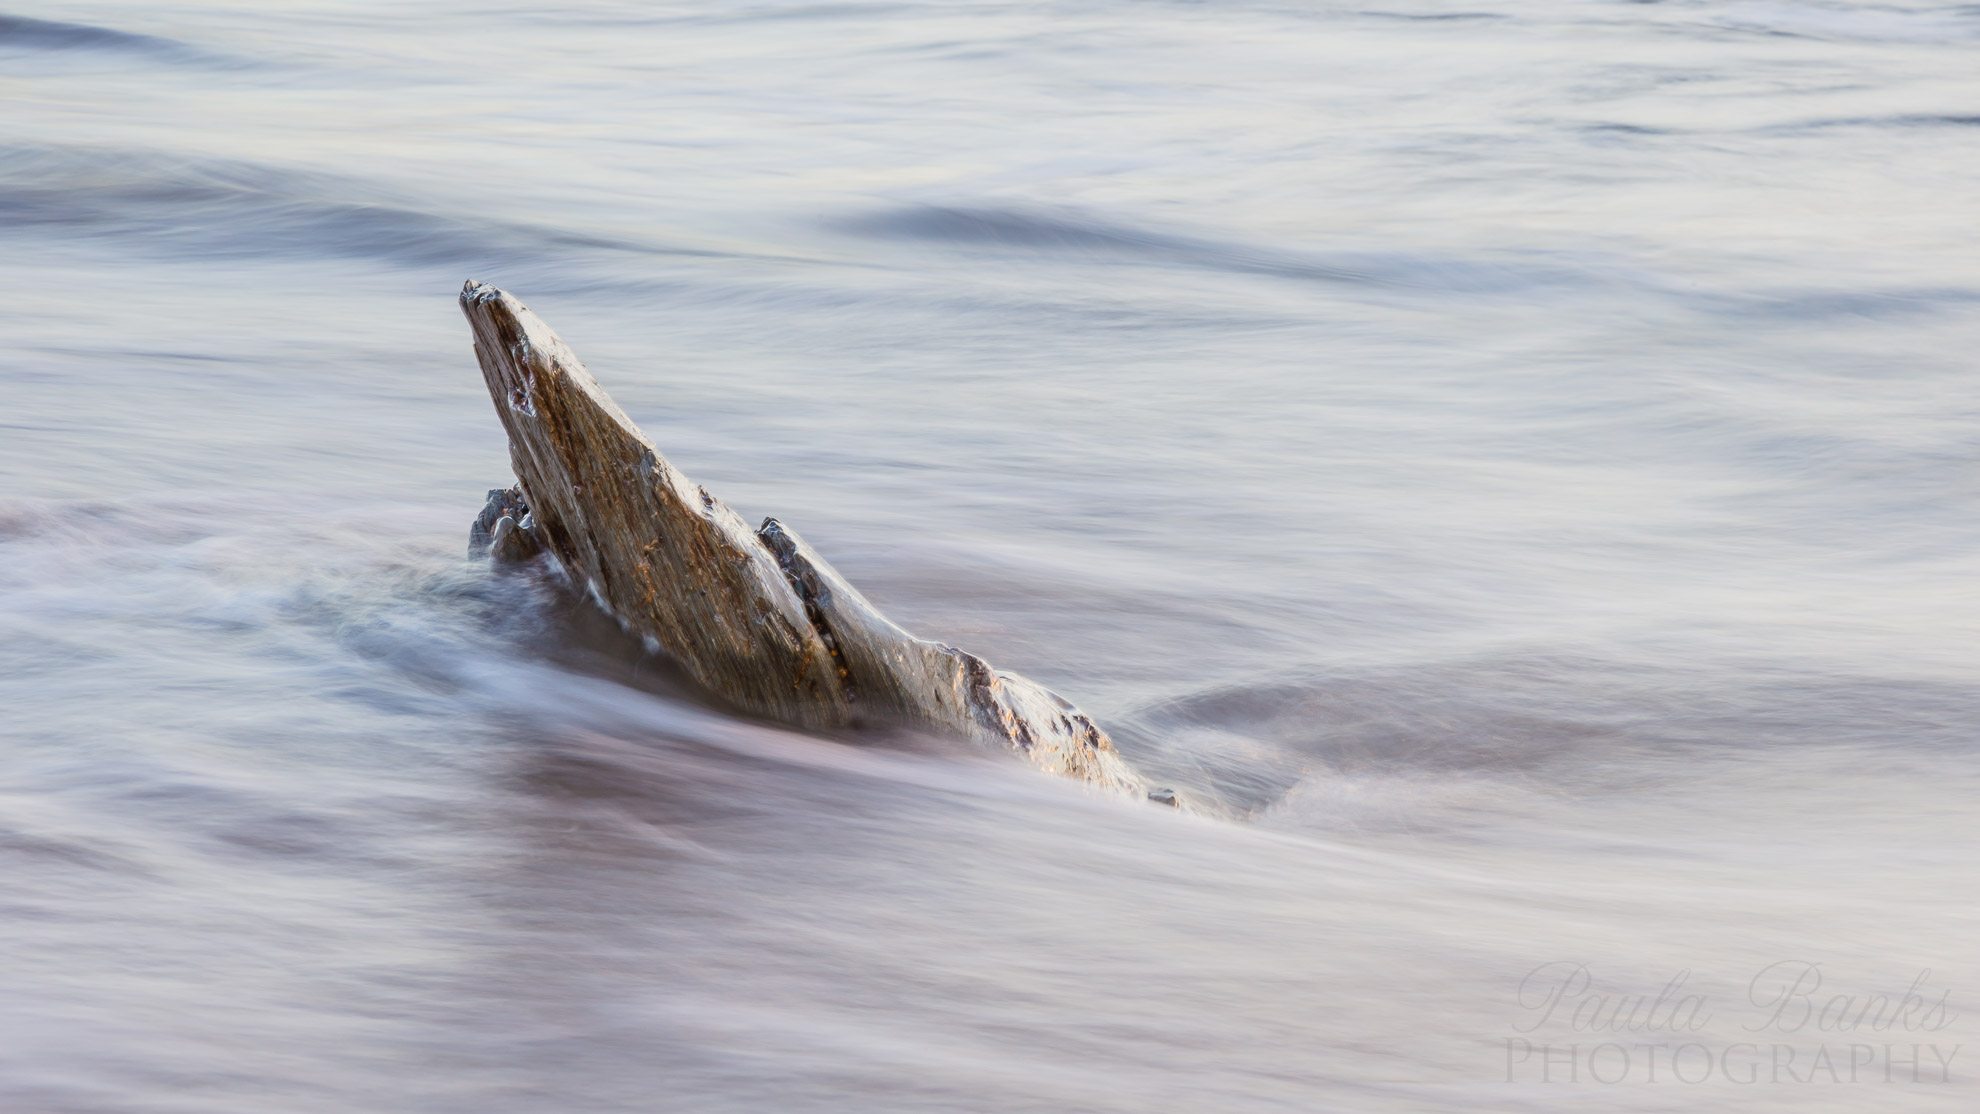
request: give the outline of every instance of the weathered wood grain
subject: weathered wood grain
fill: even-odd
[[[857,688],[852,698],[860,705],[883,709],[892,718],[1018,749],[1047,770],[1097,783],[1135,789],[1140,783],[1119,757],[1105,733],[1067,700],[1019,674],[996,670],[979,657],[947,645],[917,638],[891,622],[792,530],[772,517],[758,531],[807,606],[807,615],[831,643]]]
[[[842,726],[851,718],[837,667],[775,561],[737,514],[675,470],[607,395],[559,338],[518,300],[490,285],[469,282],[460,301],[474,332],[475,351],[499,418],[508,432],[512,461],[533,526],[575,581],[629,628],[658,644],[706,688],[749,711],[808,727]]]
[[[995,669],[973,654],[914,637],[890,622],[794,532],[772,518],[754,532],[726,505],[672,467],[551,330],[511,294],[470,280],[459,299],[474,333],[475,351],[498,416],[507,430],[518,489],[493,491],[471,535],[471,549],[514,560],[547,547],[577,583],[625,626],[674,658],[705,688],[749,712],[808,728],[837,728],[860,722],[896,722],[1014,747],[1046,769],[1116,790],[1146,792],[1103,731],[1073,705],[1029,679]]]

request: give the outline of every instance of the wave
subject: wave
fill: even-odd
[[[1389,19],[1416,22],[1472,22],[1488,20],[1502,20],[1512,18],[1502,13],[1473,11],[1449,12],[1415,12],[1363,10],[1354,14],[1369,18]]]
[[[1824,750],[1925,767],[1980,759],[1980,688],[1936,682],[1849,675],[1785,660],[1763,668],[1721,669],[1512,655],[1359,673],[1335,672],[1219,687],[1161,702],[1127,717],[1114,732],[1132,758],[1153,777],[1167,777],[1235,816],[1257,816],[1304,786],[1337,779],[1438,786],[1491,784],[1547,793],[1596,794],[1674,782],[1772,750]]]
[[[1980,33],[1971,8],[1923,9],[1836,6],[1808,3],[1787,3],[1752,1],[1703,10],[1701,26],[1732,33],[1842,43],[1940,43],[1971,38]]]
[[[1509,253],[1502,259],[1469,259],[1398,252],[1286,250],[1246,244],[1240,241],[1151,231],[1078,213],[967,205],[910,205],[836,221],[834,228],[863,237],[913,242],[1010,257],[1108,265],[1172,267],[1410,293],[1517,297],[1615,294],[1666,298],[1702,312],[1774,319],[1905,316],[1980,302],[1980,290],[1956,286],[1910,286],[1863,289],[1813,289],[1707,290],[1592,251],[1580,257],[1540,251]]]
[[[548,227],[437,212],[353,179],[238,160],[184,157],[143,149],[70,146],[15,145],[0,147],[0,228],[10,235],[45,233],[68,239],[84,236],[114,240],[125,247],[170,257],[368,258],[422,266],[476,267],[593,253],[712,255],[710,251],[580,234]]]
[[[21,49],[41,51],[93,51],[174,61],[190,61],[214,58],[210,54],[177,40],[92,25],[48,20],[0,13],[0,49]]]
[[[1601,281],[1588,267],[1543,261],[1479,262],[1392,252],[1291,252],[1237,242],[1144,230],[1075,213],[982,206],[912,205],[837,221],[837,228],[861,236],[1117,262],[1140,262],[1338,284],[1383,286],[1467,293],[1503,292],[1543,286],[1584,285]]]
[[[1750,134],[1775,135],[1848,128],[1885,129],[1953,128],[1980,126],[1980,114],[1944,113],[1906,113],[1897,115],[1845,117],[1797,121],[1750,129]]]

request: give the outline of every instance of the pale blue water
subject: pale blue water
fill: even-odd
[[[1207,1111],[1972,1110],[1973,1021],[1980,661],[1980,7],[1728,2],[1327,5],[1087,3],[1041,5],[16,4],[0,24],[0,1108],[10,1112]],[[543,576],[500,577],[460,556],[482,493],[511,477],[452,295],[470,275],[515,291],[560,332],[678,466],[745,512],[791,522],[899,621],[1049,683],[1111,726],[1133,765],[1205,803],[1200,816],[1123,805],[940,740],[818,740],[723,716]],[[1608,995],[1652,995],[1680,970],[1715,1009],[1700,1031],[1630,1031],[1634,1044],[1697,1043],[1721,1070],[1703,1084],[1585,1059],[1604,1034],[1522,1005],[1521,977],[1556,961],[1587,964]],[[1924,969],[1953,1006],[1939,1029],[1769,1023],[1762,970],[1820,963],[1821,994],[1900,997]],[[1582,1049],[1547,1078],[1509,1039]],[[1965,1051],[1893,1068],[1890,1044]],[[1856,1076],[1811,1065],[1873,1047]]]

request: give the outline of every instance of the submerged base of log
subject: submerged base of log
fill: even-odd
[[[516,298],[492,286],[470,280],[459,298],[474,334],[476,355],[510,445],[518,486],[494,491],[470,532],[470,551],[514,561],[549,550],[579,586],[628,629],[676,659],[697,682],[745,710],[806,728],[837,728],[870,721],[898,723],[1016,748],[1042,768],[1110,789],[1148,795],[1148,788],[1123,762],[1105,733],[1069,702],[1025,677],[995,669],[975,655],[912,635],[893,624],[789,527],[771,518],[754,531],[724,503],[677,472],[608,396],[559,338]],[[1161,789],[1150,795],[1172,805],[1174,794]]]

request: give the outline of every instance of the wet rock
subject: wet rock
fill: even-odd
[[[501,563],[516,563],[531,560],[545,549],[541,536],[534,529],[534,522],[518,487],[489,491],[486,505],[471,526],[468,553],[471,558],[487,556]]]

